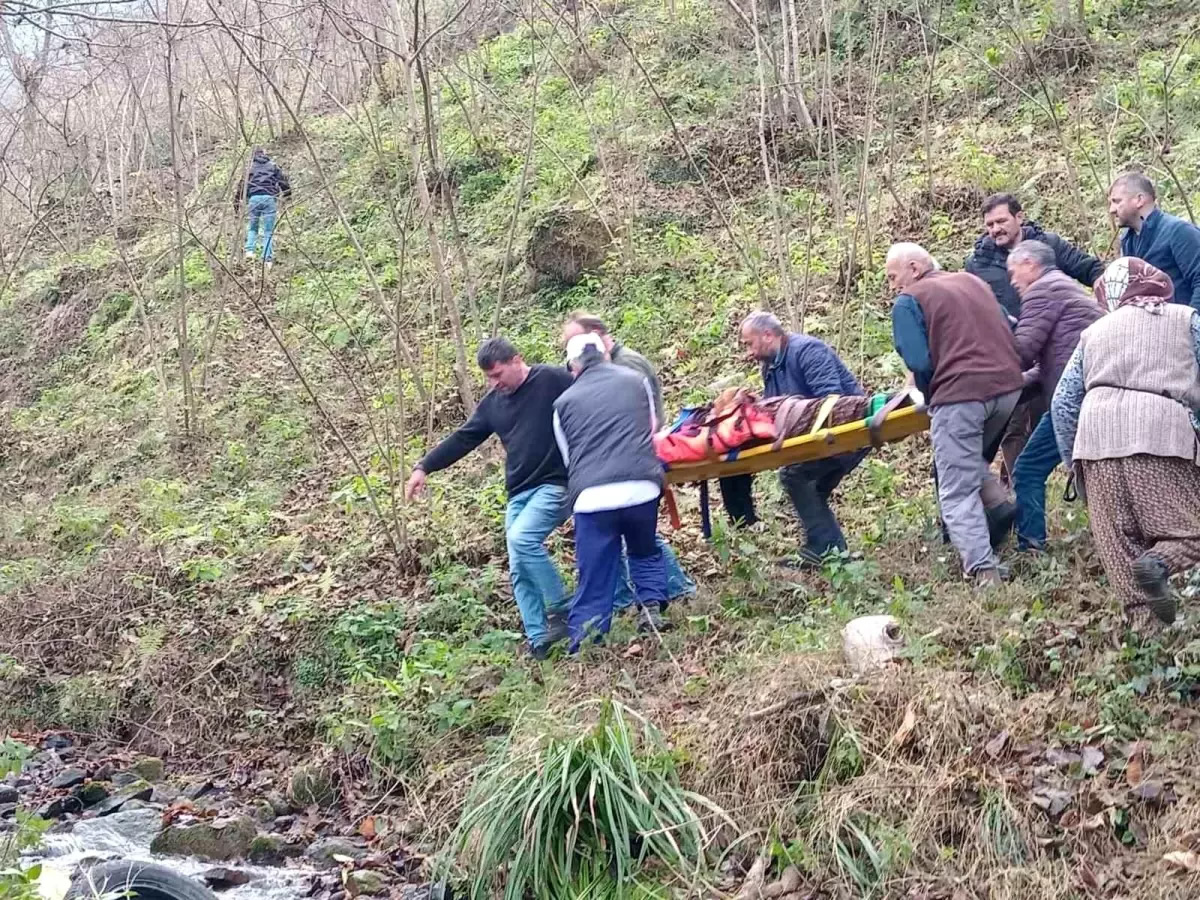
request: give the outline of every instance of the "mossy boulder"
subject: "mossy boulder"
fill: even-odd
[[[165,855],[186,856],[209,860],[221,861],[247,857],[258,835],[257,827],[251,819],[242,816],[227,819],[189,824],[172,824],[159,833],[154,839],[151,845],[152,852]]]
[[[586,273],[598,269],[606,258],[613,239],[602,222],[589,213],[570,210],[559,210],[546,217],[534,227],[526,248],[526,263],[538,275],[567,286],[577,284]]]
[[[289,859],[297,858],[302,855],[304,848],[298,844],[290,841],[280,835],[259,834],[251,842],[246,856],[250,862],[263,865],[280,865]]]
[[[165,775],[165,767],[162,759],[155,757],[146,757],[138,760],[127,770],[146,782],[155,783],[161,781]]]
[[[337,787],[332,774],[318,766],[309,764],[298,766],[290,775],[288,787],[288,800],[295,809],[303,809],[313,805],[322,808],[333,806],[337,802],[338,796]]]

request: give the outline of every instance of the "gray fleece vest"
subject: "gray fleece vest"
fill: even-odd
[[[572,510],[580,493],[589,488],[623,481],[644,480],[663,485],[663,468],[653,449],[650,430],[651,407],[642,377],[608,362],[596,362],[585,369],[576,380],[554,403],[568,447],[568,508]]]

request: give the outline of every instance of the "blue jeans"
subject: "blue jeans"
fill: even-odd
[[[1050,474],[1061,461],[1057,446],[1051,415],[1044,412],[1014,465],[1013,476],[1014,488],[1018,510],[1016,525],[1019,549],[1042,548],[1047,539],[1045,515],[1046,482]]]
[[[277,199],[270,195],[253,195],[248,202],[248,216],[249,220],[245,245],[245,253],[250,254],[256,253],[259,240],[260,230],[263,244],[263,260],[270,261],[273,257],[272,245],[277,213]]]
[[[669,600],[696,594],[696,584],[683,570],[675,553],[661,536],[656,536],[656,543],[663,555],[666,568],[667,594]],[[614,609],[619,610],[626,609],[635,604],[635,592],[631,577],[627,555],[623,552],[614,598]]]
[[[643,605],[662,606],[667,600],[666,565],[656,534],[659,498],[627,508],[575,514],[576,555],[580,581],[569,613],[570,648],[573,653],[588,635],[605,635],[611,627],[614,596],[621,560],[623,539],[627,550],[630,573],[635,586],[638,602]]]
[[[567,606],[563,582],[544,545],[544,541],[566,519],[566,488],[560,485],[542,484],[509,498],[506,510],[505,528],[512,588],[526,635],[531,645],[536,646],[545,642],[548,634],[547,613],[566,614]]]

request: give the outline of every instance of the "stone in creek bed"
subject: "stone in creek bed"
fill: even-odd
[[[80,768],[67,768],[62,771],[50,782],[50,786],[57,789],[68,788],[81,784],[86,780],[87,776],[86,771]]]
[[[49,801],[37,810],[37,817],[44,819],[56,819],[65,815],[78,813],[82,811],[83,805],[78,798],[68,796]]]
[[[153,793],[153,787],[145,782],[136,782],[121,789],[99,804],[94,809],[99,816],[105,816],[116,812],[132,801],[148,801]]]
[[[81,785],[77,786],[73,792],[73,796],[77,797],[85,807],[92,806],[105,800],[109,797],[109,791],[104,785],[95,781],[91,781]]]
[[[5,804],[18,802],[20,794],[17,788],[10,785],[0,784],[0,802]]]
[[[333,857],[345,857],[355,861],[360,860],[366,856],[368,852],[364,844],[347,838],[335,837],[329,837],[318,840],[311,844],[305,854],[308,859],[317,864],[329,868],[337,867],[341,863]]]
[[[217,891],[225,890],[229,888],[247,884],[252,880],[248,873],[234,869],[221,867],[208,870],[201,875],[202,880],[211,888]]]
[[[153,853],[182,856],[194,856],[205,859],[222,860],[246,857],[257,835],[257,829],[253,821],[245,816],[231,819],[198,822],[188,825],[172,824],[159,833],[150,845]]]

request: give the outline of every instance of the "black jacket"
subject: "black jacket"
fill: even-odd
[[[1009,250],[998,247],[990,236],[984,234],[977,239],[973,252],[965,260],[965,269],[985,281],[1006,313],[1014,319],[1020,317],[1020,298],[1010,282],[1006,265]],[[1045,231],[1033,221],[1022,226],[1022,240],[1037,239],[1054,249],[1058,269],[1090,289],[1104,271],[1103,262],[1079,249],[1056,233]]]
[[[284,199],[291,200],[291,186],[288,178],[281,168],[262,151],[256,151],[246,181],[244,195],[245,199],[258,195],[282,196]]]

